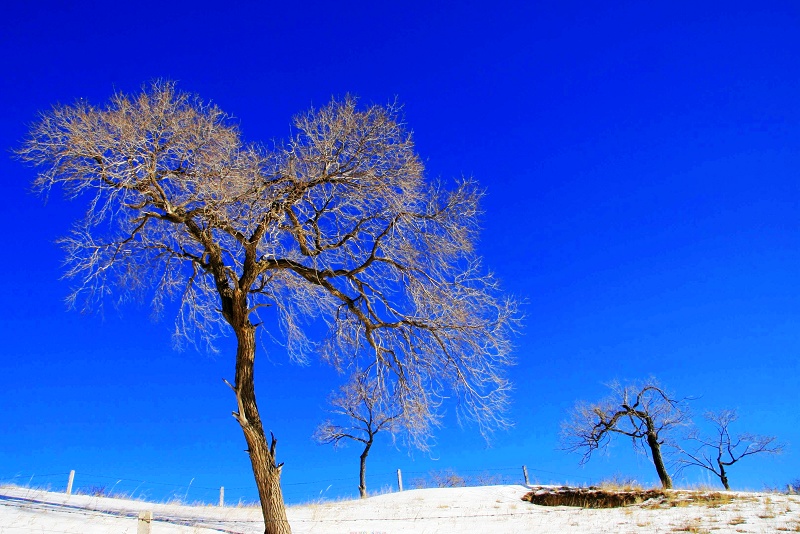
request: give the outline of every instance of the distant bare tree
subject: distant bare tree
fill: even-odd
[[[456,472],[453,468],[447,468],[447,469],[432,471],[428,474],[430,485],[430,487],[440,488],[463,487],[467,486],[467,480]]]
[[[314,437],[320,443],[333,443],[336,447],[341,446],[348,440],[359,442],[364,446],[360,455],[359,488],[361,498],[367,497],[366,482],[366,462],[376,436],[380,431],[390,434],[394,440],[396,432],[402,432],[409,442],[421,450],[429,450],[428,440],[432,426],[438,426],[438,419],[428,405],[398,402],[395,398],[386,398],[381,394],[382,388],[377,378],[364,373],[355,373],[349,382],[340,388],[337,394],[331,397],[332,413],[345,423],[328,419],[317,428]]]
[[[777,454],[783,451],[783,445],[776,442],[777,438],[773,436],[762,436],[746,433],[732,437],[729,430],[730,425],[738,419],[737,410],[723,410],[719,412],[708,412],[703,415],[705,419],[713,424],[715,428],[715,434],[711,437],[702,436],[697,429],[692,430],[686,438],[695,445],[691,448],[675,445],[680,454],[677,460],[682,469],[689,466],[696,466],[710,471],[716,475],[726,490],[730,490],[727,468],[745,457],[757,454]]]
[[[571,413],[570,418],[562,424],[562,442],[568,451],[583,451],[582,463],[588,461],[594,451],[606,447],[610,441],[612,435],[617,434],[631,438],[634,448],[638,450],[649,451],[662,485],[666,489],[672,488],[672,480],[665,466],[661,448],[664,441],[664,435],[677,426],[685,424],[688,419],[688,411],[684,402],[670,395],[652,378],[642,383],[623,386],[616,381],[609,385],[613,393],[602,401],[590,404],[583,402],[578,403]]]
[[[243,144],[236,124],[218,108],[175,89],[174,84],[158,82],[132,97],[117,93],[105,108],[83,102],[57,106],[41,115],[17,156],[40,168],[34,187],[42,194],[59,185],[68,197],[89,201],[86,215],[61,242],[66,252],[66,275],[77,282],[69,304],[86,309],[100,307],[109,294],[151,301],[157,314],[170,298],[179,301],[175,339],[200,339],[211,345],[218,332],[231,328],[237,339],[234,391],[238,408],[233,414],[244,433],[261,501],[266,533],[290,533],[281,490],[275,438],[266,439],[256,402],[253,374],[259,311],[271,306],[270,322],[283,333],[290,358],[302,360],[313,354],[341,367],[352,366],[394,375],[401,409],[414,404],[435,406],[451,387],[462,400],[460,404],[484,431],[503,424],[509,386],[503,370],[511,363],[509,338],[518,316],[515,301],[501,296],[494,277],[484,272],[474,250],[481,190],[469,179],[450,187],[425,182],[422,164],[394,106],[359,109],[351,97],[295,117],[293,137],[272,147]],[[317,317],[326,322],[329,335],[323,340],[309,339],[303,324]]]

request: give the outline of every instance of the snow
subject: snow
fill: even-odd
[[[653,509],[645,505],[603,510],[537,506],[520,500],[530,489],[524,485],[423,489],[380,495],[361,500],[313,503],[289,508],[287,513],[294,533],[394,534],[472,532],[491,533],[549,533],[580,532],[603,533],[683,532],[752,533],[800,530],[800,497],[780,494],[732,492],[733,501],[719,506],[693,505]],[[7,486],[0,488],[0,533],[137,533],[139,511],[153,511],[152,534],[185,533],[259,533],[264,531],[258,507],[189,506],[177,503],[159,503],[80,495],[71,496],[34,489]]]

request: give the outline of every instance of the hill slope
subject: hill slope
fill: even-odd
[[[521,500],[531,490],[524,486],[487,486],[481,487],[413,490],[376,496],[363,500],[318,503],[288,508],[288,517],[295,533],[340,533],[363,532],[394,534],[472,532],[499,533],[632,532],[642,533],[673,532],[753,533],[800,531],[800,497],[765,493],[724,493],[728,498],[702,505],[675,498],[672,504],[643,503],[622,508],[598,509],[539,506]],[[2,487],[0,491],[0,533],[32,532],[89,534],[106,533],[136,533],[139,512],[146,509],[153,512],[152,534],[229,532],[245,534],[263,532],[259,508],[192,506],[177,504],[158,504],[120,499],[55,493],[16,487]]]

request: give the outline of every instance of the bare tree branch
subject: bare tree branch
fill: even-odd
[[[333,444],[337,447],[345,444],[347,440],[359,442],[364,446],[360,455],[359,490],[362,498],[366,498],[366,461],[378,433],[383,432],[391,435],[393,441],[399,433],[412,446],[425,451],[429,450],[432,429],[440,424],[438,415],[432,410],[432,406],[424,402],[420,402],[420,398],[404,400],[398,397],[404,393],[402,389],[380,383],[386,380],[387,376],[377,376],[368,372],[354,372],[349,381],[329,400],[332,407],[330,411],[336,420],[328,419],[318,426],[314,435],[315,440],[320,443]]]
[[[728,472],[727,468],[743,458],[756,454],[778,454],[783,451],[784,445],[777,442],[777,438],[773,436],[763,436],[746,433],[731,437],[729,426],[739,418],[736,410],[723,410],[719,412],[706,412],[703,417],[714,426],[714,432],[712,436],[701,435],[698,429],[691,429],[686,438],[693,445],[684,447],[679,444],[673,445],[680,454],[677,461],[680,466],[679,471],[691,466],[699,467],[715,474],[720,480],[726,490],[730,490]]]
[[[616,382],[609,384],[612,394],[605,399],[593,404],[583,402],[577,403],[568,420],[562,423],[561,437],[564,448],[570,451],[583,452],[581,463],[587,462],[595,451],[607,447],[613,434],[618,434],[630,438],[635,449],[649,452],[664,488],[671,488],[672,480],[664,464],[661,447],[664,443],[664,436],[676,427],[684,425],[688,422],[688,410],[685,400],[676,399],[664,390],[653,377],[644,382],[630,384],[623,386]]]
[[[427,182],[411,136],[400,121],[398,106],[360,108],[351,96],[295,117],[292,138],[270,147],[243,144],[235,123],[217,107],[176,90],[173,83],[156,82],[134,97],[116,93],[104,109],[80,102],[43,113],[17,155],[40,169],[33,186],[44,195],[57,186],[69,197],[88,201],[87,214],[61,242],[66,252],[66,276],[75,282],[69,305],[85,310],[101,308],[110,296],[151,301],[157,315],[168,301],[177,300],[176,341],[202,342],[211,348],[216,336],[230,328],[237,337],[236,377],[232,385],[237,397],[239,421],[246,436],[267,523],[278,532],[287,532],[273,450],[267,442],[256,406],[252,371],[258,310],[270,306],[278,320],[269,333],[283,338],[290,357],[299,361],[318,355],[340,368],[364,369],[393,379],[378,382],[380,389],[390,383],[403,414],[422,406],[435,410],[450,391],[455,391],[462,414],[476,421],[484,434],[508,424],[503,415],[510,385],[504,371],[512,364],[510,339],[520,319],[515,300],[503,296],[494,277],[484,270],[475,252],[481,191],[472,179],[449,185]],[[308,321],[323,320],[328,326],[326,338],[310,338]]]

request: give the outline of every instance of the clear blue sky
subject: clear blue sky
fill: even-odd
[[[731,470],[731,484],[738,489],[777,486],[800,477],[799,373],[800,307],[800,8],[796,2],[507,2],[294,2],[45,2],[11,2],[0,21],[0,144],[8,153],[2,158],[0,308],[0,479],[78,471],[77,486],[147,483],[151,497],[162,498],[153,482],[186,486],[189,500],[221,484],[250,499],[256,498],[241,431],[230,415],[235,399],[221,380],[234,374],[230,340],[224,341],[219,356],[171,350],[172,316],[153,323],[148,309],[128,306],[99,318],[65,310],[68,283],[60,279],[62,254],[54,243],[84,208],[54,195],[46,202],[28,192],[35,172],[9,157],[40,110],[83,97],[99,105],[116,90],[132,92],[154,78],[170,78],[237,117],[248,140],[271,140],[287,135],[291,115],[350,92],[370,104],[399,98],[430,177],[475,176],[487,189],[481,252],[508,291],[527,301],[525,327],[518,343],[512,431],[497,434],[489,449],[474,429],[447,420],[432,456],[395,449],[384,439],[370,455],[371,490],[389,484],[397,467],[409,473],[451,468],[465,473],[527,466],[541,482],[588,482],[620,473],[646,483],[657,481],[654,468],[623,441],[581,469],[577,457],[558,450],[559,423],[576,400],[603,397],[604,382],[655,376],[679,396],[696,396],[695,410],[739,408],[741,430],[777,435],[791,446],[781,458],[752,458]],[[316,445],[310,438],[340,377],[318,362],[300,368],[275,349],[257,359],[257,390],[266,427],[278,436],[287,501],[356,492],[359,450]],[[689,470],[685,484],[706,480],[703,474]],[[64,476],[33,479],[63,486]]]

